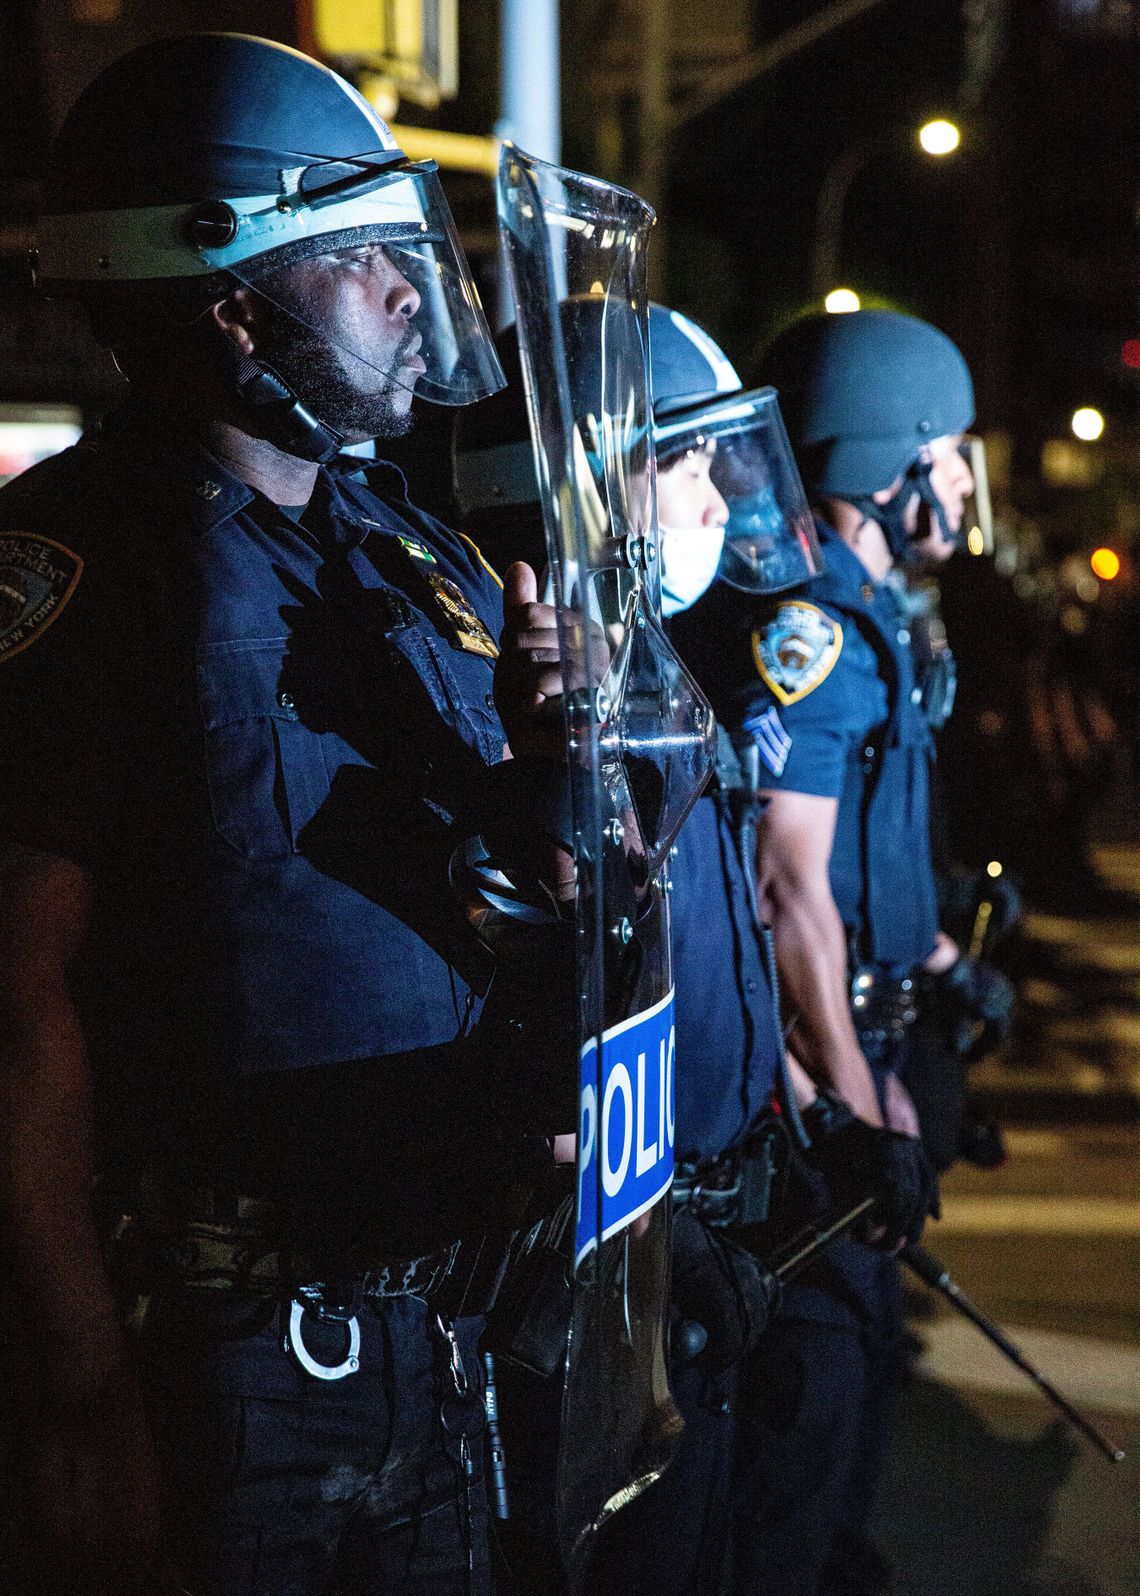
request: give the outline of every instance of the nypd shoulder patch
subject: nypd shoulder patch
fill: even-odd
[[[12,658],[35,642],[64,609],[76,590],[83,567],[82,558],[58,543],[33,533],[0,532],[0,663]]]
[[[781,604],[775,616],[751,635],[754,662],[759,675],[781,704],[789,705],[805,697],[818,687],[831,671],[842,650],[843,632],[839,622],[814,605],[800,600],[792,600]]]

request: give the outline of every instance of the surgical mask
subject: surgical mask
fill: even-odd
[[[717,574],[724,542],[724,527],[711,525],[695,528],[660,527],[662,613],[666,618],[690,608],[711,586]]]

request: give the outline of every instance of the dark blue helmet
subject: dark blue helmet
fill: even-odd
[[[809,491],[841,497],[874,493],[887,487],[908,470],[924,445],[937,437],[965,432],[974,419],[974,395],[969,369],[957,346],[935,327],[917,318],[887,310],[865,310],[844,314],[816,314],[793,323],[772,343],[762,367],[765,379],[777,387],[789,435]]]
[[[815,531],[782,422],[776,394],[771,388],[744,393],[739,376],[719,346],[696,323],[679,313],[652,303],[649,308],[651,392],[655,447],[659,472],[692,450],[716,450],[711,477],[729,509],[719,573],[732,584],[754,592],[770,592],[797,585],[819,572],[820,556]],[[539,496],[513,327],[497,338],[501,362],[509,377],[507,390],[457,418],[453,436],[453,480],[457,511],[490,543],[503,524],[502,513],[538,509]],[[578,408],[584,412],[600,393],[601,373],[596,359],[604,301],[601,297],[583,296],[562,303],[563,332]]]
[[[905,560],[911,547],[906,514],[916,495],[925,502],[950,541],[955,538],[930,479],[930,461],[923,451],[937,438],[964,433],[974,420],[974,392],[969,370],[959,349],[945,334],[922,320],[890,310],[868,310],[842,314],[815,314],[793,323],[770,347],[764,365],[765,375],[779,390],[793,448],[810,494],[845,499],[882,525],[894,559]],[[884,504],[872,497],[901,479],[900,489]]]
[[[45,211],[37,226],[37,278],[45,292],[79,298],[97,310],[123,311],[146,302],[201,309],[306,258],[364,246],[382,246],[420,298],[413,319],[422,339],[422,372],[414,382],[420,396],[449,404],[475,401],[503,385],[490,336],[433,162],[411,163],[384,122],[355,88],[330,69],[286,45],[239,34],[217,33],[158,40],[128,53],[95,78],[72,108],[55,143]],[[367,363],[367,342],[347,351]],[[296,304],[282,307],[300,321]]]

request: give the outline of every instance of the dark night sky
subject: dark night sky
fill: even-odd
[[[962,0],[886,0],[883,5],[690,124],[673,145],[663,213],[669,244],[669,296],[709,325],[746,370],[773,331],[806,302],[815,198],[830,160],[854,141],[947,110],[963,122],[964,148],[946,162],[931,161],[905,142],[875,154],[852,184],[842,235],[842,279],[940,323],[961,341],[978,375],[983,420],[1013,427],[1024,462],[1035,461],[1043,438],[1063,431],[1075,403],[1095,402],[1121,422],[1135,421],[1140,378],[1120,365],[1122,339],[1140,335],[1135,218],[1140,142],[1137,35],[1059,30],[1056,0],[986,0],[1009,14],[1004,51],[976,107],[960,104],[968,64],[963,45]],[[0,254],[0,352],[5,353],[7,398],[53,386],[51,341],[18,292],[36,185],[52,119],[100,62],[153,32],[222,24],[291,37],[293,0],[170,0],[161,12],[124,0],[122,23],[98,29],[70,22],[67,0],[8,0],[0,15],[0,197],[7,236]],[[589,80],[592,30],[634,28],[638,7],[563,0],[566,92],[566,161],[598,170],[600,105],[581,85]],[[497,0],[461,0],[461,99],[430,114],[402,107],[405,118],[473,131],[488,131],[495,116]],[[476,252],[493,240],[490,186],[481,178],[448,178]],[[822,5],[822,0],[757,0],[754,9],[767,39]],[[637,165],[638,88],[634,73],[616,112],[627,132],[626,181]],[[71,349],[59,356],[54,384],[66,391],[81,376]]]

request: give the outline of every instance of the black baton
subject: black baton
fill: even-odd
[[[764,1261],[764,1267],[780,1282],[795,1278],[819,1251],[844,1232],[875,1205],[876,1197],[867,1197],[846,1212],[824,1223],[807,1226],[768,1259]]]
[[[1097,1430],[1051,1383],[1029,1360],[1001,1329],[975,1306],[951,1277],[945,1266],[921,1245],[910,1245],[901,1250],[901,1258],[926,1284],[938,1291],[1042,1391],[1043,1395],[1107,1458],[1115,1464],[1124,1461],[1126,1454]]]

